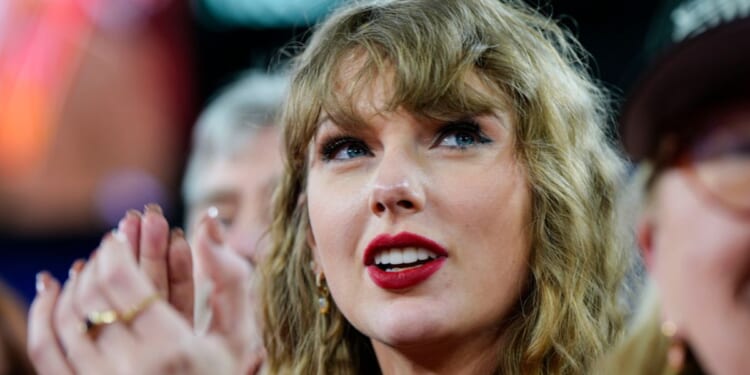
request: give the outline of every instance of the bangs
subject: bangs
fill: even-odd
[[[420,23],[413,20],[380,17],[384,9],[373,9],[368,17],[356,17],[357,21],[336,31],[338,44],[329,40],[329,57],[317,61],[322,64],[315,69],[325,83],[317,86],[317,91],[312,94],[321,100],[321,115],[325,114],[339,126],[347,127],[365,123],[359,109],[370,92],[379,85],[387,89],[381,103],[367,103],[375,113],[404,109],[414,115],[442,121],[488,113],[501,109],[507,109],[508,97],[504,85],[492,79],[498,72],[484,71],[485,60],[492,54],[492,48],[478,37],[477,30],[469,26],[453,23],[446,19],[434,19]],[[441,27],[431,28],[433,32],[419,29],[421,24],[445,23]],[[435,33],[436,28],[444,32]]]

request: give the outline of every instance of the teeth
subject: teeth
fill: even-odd
[[[408,247],[410,248],[387,249],[380,251],[375,257],[375,264],[387,264],[396,265],[413,263],[418,261],[430,259],[435,259],[439,256],[428,250],[420,248]]]
[[[406,263],[412,263],[417,261],[417,250],[414,248],[407,248],[403,250],[403,262]]]
[[[390,264],[396,265],[404,263],[403,258],[403,251],[400,249],[391,249],[390,252]]]

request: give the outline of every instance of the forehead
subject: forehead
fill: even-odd
[[[274,179],[281,171],[280,131],[277,127],[267,126],[260,129],[246,140],[245,144],[234,153],[221,155],[217,154],[205,163],[198,180],[199,190],[197,202],[203,201],[214,195],[234,192],[238,194],[244,190],[263,189],[270,179]]]

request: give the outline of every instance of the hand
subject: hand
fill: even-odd
[[[202,373],[233,374],[238,372],[227,341],[219,335],[196,336],[179,313],[161,298],[150,299],[159,292],[152,281],[139,267],[127,237],[121,233],[107,235],[99,248],[84,267],[82,262],[76,262],[61,292],[60,286],[49,274],[41,273],[38,280],[39,292],[32,305],[30,313],[29,342],[30,356],[39,374],[198,374]],[[119,321],[103,326],[95,338],[81,330],[81,325],[88,313],[109,311],[126,312],[141,305],[130,322]],[[147,305],[143,301],[154,301]]]
[[[124,234],[132,246],[132,251],[141,269],[149,278],[159,293],[192,325],[193,320],[194,300],[193,263],[191,252],[182,230],[177,228],[170,232],[168,224],[162,213],[161,208],[155,204],[147,204],[142,214],[135,210],[129,210],[118,225],[117,231]]]
[[[260,371],[265,355],[262,334],[257,311],[258,301],[254,298],[256,283],[252,276],[249,263],[237,254],[225,248],[223,228],[215,219],[205,215],[201,220],[194,237],[193,254],[195,265],[195,282],[198,290],[197,297],[196,328],[199,333],[206,331],[220,335],[226,339],[230,349],[239,364],[243,374],[254,374]]]

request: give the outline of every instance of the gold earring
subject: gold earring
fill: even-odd
[[[664,321],[661,326],[661,333],[671,341],[667,353],[667,364],[670,370],[676,373],[680,373],[684,367],[685,364],[686,352],[684,341],[679,336],[677,327],[675,323],[671,321]]]
[[[329,294],[330,294],[327,286],[325,282],[325,277],[322,272],[316,275],[316,284],[318,292],[318,303],[319,313],[322,315],[327,315],[330,309]]]

